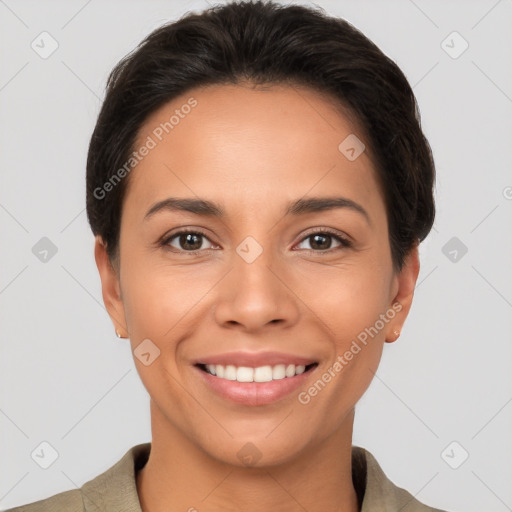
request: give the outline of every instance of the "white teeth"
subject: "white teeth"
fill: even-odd
[[[253,368],[247,367],[238,367],[236,371],[236,380],[239,382],[253,382],[254,370]]]
[[[305,366],[289,364],[288,365],[280,364],[273,366],[268,365],[254,368],[250,367],[237,367],[233,365],[213,365],[209,364],[205,365],[206,371],[212,375],[228,380],[243,382],[266,382],[288,378],[301,374],[305,372]]]
[[[273,367],[272,372],[272,379],[275,380],[279,380],[285,378],[285,366],[284,364],[280,364]]]
[[[259,367],[255,368],[254,373],[254,379],[253,377],[254,382],[268,382],[272,380],[273,376],[273,371],[271,366],[262,366],[264,367]]]
[[[236,380],[237,378],[237,371],[236,367],[232,365],[229,365],[225,367],[224,376],[224,378],[228,380]]]
[[[293,377],[295,374],[295,365],[291,364],[290,364],[286,366],[285,372],[285,376],[288,377]]]

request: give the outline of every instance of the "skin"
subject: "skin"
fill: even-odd
[[[355,123],[335,109],[329,99],[305,88],[278,85],[262,89],[246,85],[220,85],[194,89],[156,111],[141,128],[136,147],[192,95],[199,104],[132,170],[122,212],[119,268],[111,266],[101,237],[96,237],[95,256],[102,283],[103,299],[117,331],[130,338],[132,351],[147,337],[160,349],[160,355],[147,367],[135,357],[135,366],[151,398],[152,450],[146,466],[137,474],[137,487],[143,511],[157,512],[175,510],[222,511],[279,510],[283,511],[358,510],[351,474],[351,450],[354,407],[370,383],[379,363],[384,343],[396,340],[409,311],[419,270],[417,246],[410,252],[400,273],[393,270],[384,201],[368,150],[351,162],[337,148],[351,132],[365,140]],[[215,394],[199,378],[191,363],[199,357],[239,350],[254,352],[271,350],[308,357],[319,363],[299,392],[310,387],[350,346],[353,340],[397,302],[403,307],[355,357],[306,405],[299,403],[296,392],[272,404],[259,406],[238,405]],[[157,202],[169,197],[200,197],[220,203],[226,212],[222,219],[178,211],[164,211],[144,220],[145,213]],[[369,218],[347,207],[285,217],[284,210],[289,201],[310,197],[342,196],[362,205]],[[163,236],[178,233],[183,226],[204,231],[207,238],[198,237],[196,256],[177,237],[166,246],[157,244]],[[262,254],[249,265],[235,250],[249,234],[262,246]],[[354,243],[348,249],[329,236],[316,245],[311,233],[325,233],[325,227],[337,231]],[[248,442],[262,454],[252,467],[243,463],[236,454]]]

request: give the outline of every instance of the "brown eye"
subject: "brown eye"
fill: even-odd
[[[178,251],[189,252],[198,251],[205,248],[204,245],[204,241],[209,239],[205,235],[200,232],[192,231],[182,231],[167,238],[163,243],[165,245],[170,246],[174,249],[177,249]]]
[[[309,237],[310,241],[310,245],[312,249],[326,250],[331,248],[332,238],[330,235],[326,234],[327,235],[321,234],[316,234]]]
[[[330,232],[322,231],[317,231],[319,232],[312,233],[305,237],[301,242],[302,245],[305,241],[309,241],[309,247],[302,247],[308,250],[312,250],[316,252],[326,251],[332,249],[347,247],[351,245],[349,241],[339,235]],[[337,243],[337,245],[333,247],[333,243]]]

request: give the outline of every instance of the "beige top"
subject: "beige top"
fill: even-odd
[[[136,488],[136,472],[144,466],[148,459],[152,443],[143,443],[130,448],[120,460],[106,471],[84,484],[81,488],[63,492],[46,499],[10,509],[5,512],[142,512]],[[406,491],[396,486],[388,479],[371,453],[361,447],[353,446],[352,453],[353,482],[361,505],[360,512],[444,512],[422,504]]]

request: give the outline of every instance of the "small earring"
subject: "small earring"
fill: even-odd
[[[400,332],[398,329],[395,329],[393,332],[393,333],[395,336],[396,337],[395,340],[395,342],[397,338],[398,339],[401,333]]]
[[[117,330],[116,328],[115,333],[116,331],[116,336],[121,339],[125,339],[124,338]]]

